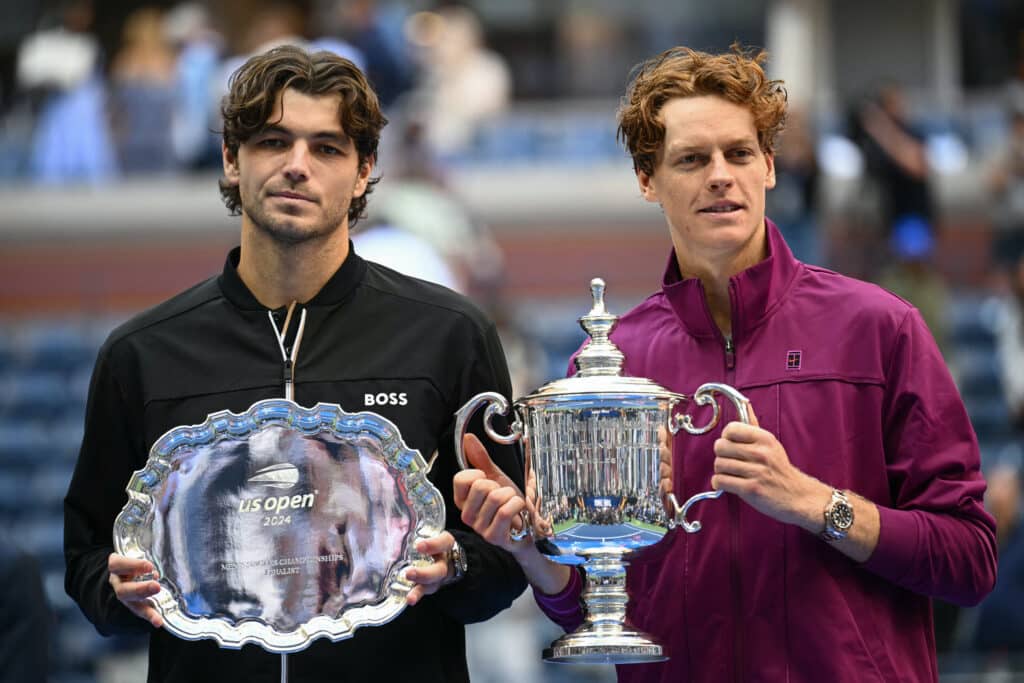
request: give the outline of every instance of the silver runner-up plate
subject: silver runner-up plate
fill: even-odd
[[[402,612],[413,583],[405,578],[405,568],[430,564],[431,558],[415,551],[414,542],[443,532],[446,509],[441,494],[426,477],[428,467],[420,453],[407,447],[394,423],[372,412],[347,413],[337,405],[320,403],[310,410],[284,398],[257,401],[242,415],[224,411],[209,415],[204,424],[172,428],[153,445],[145,468],[134,473],[127,487],[129,500],[114,523],[114,544],[118,554],[150,560],[156,568],[161,591],[150,600],[162,614],[167,631],[188,640],[210,638],[228,649],[254,642],[270,652],[297,652],[321,636],[336,641],[351,637],[359,626],[385,624]]]

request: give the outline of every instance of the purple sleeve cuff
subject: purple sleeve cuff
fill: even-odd
[[[582,590],[582,582],[581,571],[575,568],[570,574],[569,582],[561,591],[555,594],[544,594],[534,586],[533,590],[535,601],[542,611],[553,621],[567,631],[575,630],[583,621],[583,613],[580,601]]]
[[[893,509],[877,505],[880,526],[878,542],[871,556],[863,565],[868,570],[896,583],[901,583],[911,570],[919,549],[919,531],[917,519],[911,511]]]

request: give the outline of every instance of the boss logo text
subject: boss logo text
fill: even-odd
[[[408,397],[406,392],[391,392],[387,393],[384,392],[375,394],[369,393],[364,394],[364,405],[368,407],[373,406],[378,406],[393,405],[404,406],[408,404]]]

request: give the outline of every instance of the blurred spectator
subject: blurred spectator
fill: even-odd
[[[997,581],[993,591],[978,608],[974,645],[979,652],[1005,655],[1024,651],[1024,551],[1024,537],[1021,530],[1021,478],[1019,463],[1011,462],[997,465],[986,476],[988,487],[985,497],[986,506],[996,518],[1000,560]]]
[[[1010,108],[1019,112],[1024,112],[1024,27],[1017,32],[1016,41],[1016,52],[1015,67],[1007,85],[1007,94]]]
[[[632,57],[628,52],[626,36],[627,27],[598,8],[574,7],[562,16],[557,28],[558,42],[564,73],[561,80],[567,95],[579,97],[601,97],[617,93],[620,84],[609,78],[609,74],[618,74],[624,71],[624,65],[628,65]]]
[[[252,12],[239,41],[242,51],[224,60],[221,66],[215,95],[212,99],[213,109],[213,120],[220,121],[219,107],[221,99],[228,91],[228,82],[231,75],[251,56],[282,45],[295,45],[311,51],[326,50],[348,59],[361,69],[365,69],[365,59],[362,53],[353,46],[338,38],[324,36],[311,40],[307,39],[307,12],[297,5],[287,2],[271,2],[260,6]]]
[[[1024,100],[1019,109],[1014,108],[1011,114],[1010,137],[1000,149],[989,178],[989,186],[992,192],[993,219],[996,236],[993,243],[993,259],[1000,265],[1013,267],[1019,255],[1024,253]]]
[[[500,249],[485,226],[474,220],[463,205],[449,190],[433,149],[427,143],[423,126],[417,121],[404,121],[397,118],[391,122],[400,134],[390,139],[380,169],[389,176],[389,183],[373,215],[374,220],[409,232],[430,244],[451,268],[457,283],[455,289],[472,295],[486,308],[496,293],[502,276],[503,258]]]
[[[186,168],[207,167],[221,167],[220,137],[214,132],[215,125],[211,118],[211,101],[223,49],[223,37],[212,28],[206,8],[196,2],[186,2],[172,8],[165,16],[164,25],[165,36],[176,52],[175,75],[176,86],[172,135],[175,158],[180,165]]]
[[[1010,272],[1010,293],[1004,300],[996,328],[996,339],[998,356],[1000,367],[1000,378],[1006,402],[1011,418],[1018,429],[1024,428],[1024,254],[1018,253],[1017,259]]]
[[[816,140],[805,112],[795,108],[787,115],[787,122],[775,160],[776,186],[767,195],[767,211],[776,222],[796,257],[807,263],[821,264],[822,260],[818,221],[818,191],[820,174],[817,159]]]
[[[353,233],[352,238],[357,253],[363,258],[386,266],[407,275],[439,284],[459,292],[465,293],[465,288],[458,277],[432,244],[414,233],[387,223],[371,223],[368,227]]]
[[[92,33],[93,9],[90,0],[70,0],[61,6],[58,26],[42,29],[28,36],[19,47],[17,61],[17,80],[19,88],[40,102],[30,151],[29,172],[36,181],[47,183],[94,182],[106,180],[117,173],[106,117],[106,86],[100,74],[100,52],[98,42]]]
[[[929,171],[923,136],[911,126],[908,114],[906,96],[901,87],[890,84],[880,89],[876,98],[864,104],[858,113],[859,132],[858,139],[866,158],[867,171],[879,194],[883,233],[890,236],[898,220],[906,217],[915,216],[926,221],[929,228],[933,225],[933,210],[928,178]]]
[[[402,30],[405,17],[404,10],[397,7],[381,8],[377,0],[335,0],[328,19],[329,33],[339,37],[361,52],[366,62],[364,69],[375,89],[385,110],[389,109],[399,97],[415,85],[415,70]]]
[[[53,619],[42,583],[39,566],[35,559],[19,550],[5,532],[0,531],[0,647],[0,683],[43,683],[48,680],[50,636]]]
[[[421,12],[411,17],[407,23],[407,33],[416,50],[423,72],[423,80],[415,94],[412,106],[423,124],[427,143],[434,152],[442,156],[454,155],[464,150],[472,143],[476,130],[481,123],[505,111],[511,99],[511,73],[504,59],[484,46],[480,22],[469,9],[462,7],[444,7],[434,12]]]
[[[878,284],[908,301],[918,309],[948,363],[950,356],[947,340],[948,334],[947,312],[949,305],[949,291],[943,278],[933,264],[935,240],[927,223],[920,217],[912,215],[897,220],[890,238],[890,245],[893,261],[882,273]]]
[[[123,26],[121,45],[113,58],[110,71],[111,85],[110,113],[114,140],[122,172],[128,174],[170,171],[176,167],[173,143],[174,102],[176,94],[175,53],[165,37],[162,11],[153,7],[143,7],[129,14]]]

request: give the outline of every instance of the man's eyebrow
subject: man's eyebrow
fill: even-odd
[[[684,141],[673,143],[667,148],[667,152],[671,154],[679,153],[687,151],[701,151],[707,149],[712,144],[705,141]],[[729,148],[740,146],[745,146],[756,145],[757,141],[755,137],[747,136],[742,136],[725,142],[724,147]]]
[[[731,141],[725,146],[729,147],[750,146],[757,146],[758,142],[756,137],[746,136],[742,136]]]
[[[310,139],[333,141],[344,146],[350,141],[350,137],[342,132],[336,131],[319,131],[309,135]],[[293,131],[285,127],[275,124],[269,124],[262,128],[258,134],[276,133],[290,137],[303,137],[298,135]]]

